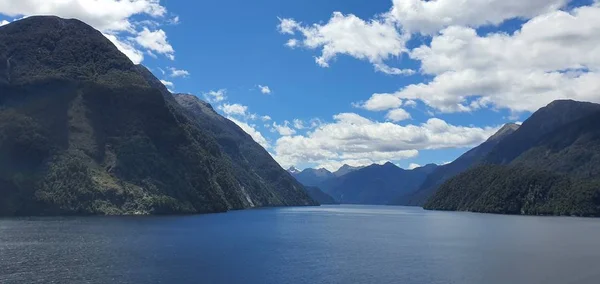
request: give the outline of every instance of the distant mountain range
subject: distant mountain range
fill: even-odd
[[[33,16],[0,27],[0,216],[26,215],[161,214],[206,213],[265,206],[317,205],[302,185],[282,169],[263,148],[235,124],[215,113],[210,105],[192,96],[182,95],[173,96],[145,67],[135,65],[98,31],[80,21],[48,16]]]
[[[546,215],[600,216],[600,104],[562,100],[558,100],[537,111],[520,126],[516,124],[506,124],[485,142],[467,152],[451,163],[440,166],[431,165],[412,170],[401,169],[391,163],[369,166],[338,177],[333,173],[322,170],[317,174],[312,170],[302,171],[311,174],[311,181],[341,203],[412,205],[437,210],[459,210],[498,213]]]
[[[346,165],[342,166],[339,170],[333,173],[325,169],[306,169],[300,172],[291,167],[288,171],[302,183],[308,186],[315,186],[320,188],[326,193],[332,196],[337,202],[349,204],[368,204],[381,205],[388,204],[397,197],[401,195],[410,194],[417,190],[425,179],[437,166],[433,164],[411,170],[402,169],[391,163],[387,163],[383,165],[374,164],[366,167],[353,167]]]

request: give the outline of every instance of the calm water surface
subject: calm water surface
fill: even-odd
[[[177,217],[111,217],[0,219],[0,283],[306,283],[465,283],[469,284],[492,283],[557,283],[600,283],[600,219],[510,216],[446,212],[430,212],[417,208],[370,206],[325,206],[313,208],[295,208],[252,210],[209,215]]]

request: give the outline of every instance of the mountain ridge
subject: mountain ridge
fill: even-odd
[[[441,186],[439,191],[425,204],[425,209],[469,211],[514,214],[596,216],[600,216],[600,147],[600,105],[588,103],[561,100],[553,102],[532,115],[530,119],[526,120],[521,128],[497,146],[485,159],[485,164],[466,171],[449,180]],[[516,140],[523,143],[515,146]]]
[[[6,215],[173,214],[206,213],[248,208],[257,206],[316,205],[300,185],[279,167],[272,170],[273,178],[281,177],[279,192],[253,189],[251,184],[260,183],[258,179],[240,179],[230,159],[216,139],[190,119],[190,114],[184,111],[162,88],[154,86],[156,78],[133,63],[99,32],[78,20],[67,20],[49,16],[34,16],[0,27],[0,192],[4,198],[0,202],[0,215]]]

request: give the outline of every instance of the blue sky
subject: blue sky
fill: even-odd
[[[175,92],[190,93],[210,101],[217,110],[237,123],[263,145],[283,166],[312,167],[324,166],[333,171],[344,163],[363,165],[390,160],[402,167],[452,161],[471,147],[482,142],[505,123],[523,121],[536,109],[558,98],[598,101],[596,78],[599,59],[585,55],[598,51],[600,19],[598,3],[594,1],[542,0],[522,1],[518,0],[488,1],[487,6],[476,0],[398,1],[385,0],[211,1],[142,0],[138,1],[107,1],[101,8],[91,0],[72,0],[82,5],[67,9],[63,1],[44,1],[44,5],[29,5],[36,0],[26,0],[20,5],[0,4],[0,20],[12,21],[26,15],[47,14],[78,18],[96,27],[123,47],[138,53],[135,59],[148,67]],[[409,70],[415,74],[396,75],[376,69],[381,67]],[[578,43],[578,36],[595,41]],[[291,39],[297,44],[293,47],[285,46]],[[172,70],[180,70],[180,76],[173,76]],[[377,101],[379,93],[385,101]]]

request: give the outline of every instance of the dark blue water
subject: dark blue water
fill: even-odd
[[[474,283],[550,283],[600,283],[600,219],[507,216],[467,213],[431,212],[416,208],[365,206],[328,206],[317,208],[295,208],[252,210],[210,215],[178,217],[116,217],[0,219],[0,283],[297,283]]]

